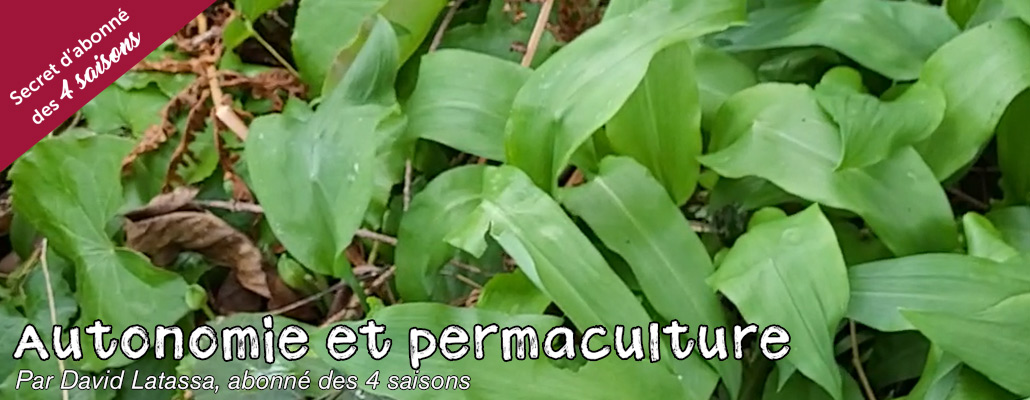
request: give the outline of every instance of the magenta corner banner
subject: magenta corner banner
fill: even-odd
[[[0,168],[5,168],[135,65],[209,6],[214,0],[134,1],[130,0],[52,1],[11,1],[4,5],[5,22],[0,27],[4,39],[0,44],[0,52],[3,56],[0,77]]]

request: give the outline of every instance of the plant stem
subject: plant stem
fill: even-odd
[[[300,78],[299,72],[278,53],[253,27],[250,21],[246,21],[246,26],[256,40],[285,68],[293,75],[298,78]]]

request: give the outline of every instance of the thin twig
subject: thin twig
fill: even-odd
[[[521,65],[528,68],[532,63],[533,59],[538,47],[549,18],[554,2],[554,0],[545,0],[541,7],[527,46],[526,51],[523,58],[522,57]]]
[[[408,158],[405,163],[404,179],[403,194],[403,211],[407,211],[409,209],[411,200],[411,193],[412,171],[412,163],[410,158]]]
[[[395,266],[390,266],[386,271],[382,273],[367,287],[366,291],[370,292],[384,285],[389,278],[392,277],[395,272],[396,268]]]
[[[869,400],[877,400],[866,375],[862,365],[858,345],[856,331],[856,326],[854,320],[849,320],[850,339],[851,343],[852,357],[852,363],[855,368],[862,387],[866,395]]]
[[[478,289],[482,289],[482,285],[459,273],[455,273],[451,275],[463,283],[471,287]]]
[[[231,106],[222,104],[217,106],[216,105],[215,114],[220,121],[234,133],[242,141],[246,141],[249,134],[249,129],[240,117],[234,111]]]
[[[204,208],[214,208],[227,210],[233,212],[246,212],[256,214],[264,214],[263,209],[260,205],[251,203],[231,201],[209,200],[201,200],[193,202],[194,205]]]
[[[948,188],[947,192],[953,195],[975,207],[982,211],[990,210],[990,206],[982,201],[958,189],[954,188]]]
[[[444,17],[431,42],[428,52],[434,52],[439,46],[443,38],[444,34],[464,0],[456,0],[451,2],[450,7],[447,13]]]
[[[362,238],[376,241],[387,244],[393,246],[397,246],[397,239],[393,237],[376,232],[374,232],[363,228],[359,229],[355,232],[355,236]]]
[[[449,263],[449,264],[462,269],[478,274],[483,274],[483,271],[479,268],[459,261],[453,258]]]
[[[280,308],[270,311],[268,315],[277,315],[288,312],[317,300],[321,298],[329,293],[339,289],[347,285],[346,281],[341,280],[333,285],[319,292]]]
[[[54,326],[58,326],[54,295],[53,293],[52,284],[48,268],[48,263],[46,254],[48,245],[48,239],[44,238],[41,245],[40,261],[46,285],[46,292],[50,316],[51,322]],[[62,376],[64,376],[65,368],[64,360],[58,357],[57,359],[59,370]],[[68,390],[62,388],[62,400],[69,400],[69,394]]]
[[[252,35],[281,65],[293,75],[298,78],[300,78],[299,72],[289,63],[285,59],[280,53],[273,48],[252,26],[248,21],[247,26]]]

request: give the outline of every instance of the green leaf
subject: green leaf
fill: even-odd
[[[397,35],[399,54],[399,59],[402,63],[410,57],[415,52],[434,26],[441,11],[448,4],[448,0],[389,0],[379,12],[392,23]]]
[[[341,50],[347,47],[355,40],[364,21],[373,15],[386,4],[387,0],[300,0],[292,40],[294,58],[303,79],[311,87],[316,90],[321,88],[331,64]]]
[[[865,363],[864,369],[873,388],[881,388],[896,384],[919,377],[924,368],[931,345],[920,333],[912,331],[896,333],[877,333],[874,337],[868,360]]]
[[[811,400],[825,400],[834,399],[826,391],[814,382],[798,374],[792,374],[780,388],[777,384],[780,374],[778,370],[771,373],[766,382],[762,400],[796,400],[800,399]],[[843,400],[863,400],[864,398],[858,385],[844,369],[837,368],[843,383]]]
[[[769,49],[787,47],[822,46],[836,50],[866,67],[895,80],[911,80],[919,77],[924,61],[939,47],[958,33],[958,28],[940,8],[913,2],[897,2],[874,0],[827,0],[817,3],[773,5],[752,12],[749,16],[750,25],[723,33],[719,38],[730,42],[724,49],[734,51]]]
[[[1004,264],[981,258],[956,254],[926,254],[879,261],[850,267],[851,298],[848,317],[881,331],[896,331],[914,329],[899,313],[900,309],[923,311],[946,311],[968,313],[977,311],[1015,295],[1030,292],[1030,278],[1026,274],[1026,265],[1008,263]]]
[[[244,17],[251,21],[255,21],[267,12],[279,7],[283,0],[234,0],[234,5],[237,10],[239,10]]]
[[[692,46],[697,84],[699,91],[702,109],[702,126],[709,130],[722,104],[735,93],[757,84],[757,79],[754,72],[747,65],[721,50],[716,49],[695,42]]]
[[[645,326],[651,321],[648,314],[599,253],[557,204],[532,182],[521,170],[508,166],[488,170],[485,177],[483,211],[491,223],[490,234],[515,260],[521,269],[565,314],[580,329],[598,325],[612,326],[616,325]],[[674,367],[684,388],[690,391],[691,398],[708,398],[715,386],[718,377],[698,358],[688,358],[682,362],[668,362],[661,365]],[[633,370],[640,367],[652,364],[635,364]]]
[[[251,136],[246,145],[246,157],[254,191],[263,206],[272,229],[294,258],[313,271],[343,277],[350,276],[351,272],[343,252],[360,224],[373,193],[373,172],[376,167],[375,151],[380,142],[377,132],[378,125],[397,109],[392,86],[396,70],[396,41],[388,22],[380,18],[369,40],[349,73],[314,113],[303,119],[290,112],[258,118],[251,125]]]
[[[1014,207],[996,208],[987,213],[986,216],[993,224],[1001,234],[1005,242],[1009,244],[1024,254],[1030,254],[1030,207]]]
[[[519,314],[542,314],[551,303],[551,299],[541,292],[526,276],[520,269],[510,273],[498,274],[490,279],[484,287],[476,303],[476,308],[502,312],[514,315]]]
[[[1016,0],[1003,0],[1006,7],[1020,17],[1024,21],[1030,24],[1030,4],[1024,1]]]
[[[648,301],[665,320],[675,320],[691,325],[726,326],[726,321],[718,297],[704,281],[714,270],[706,249],[678,208],[668,197],[661,186],[646,169],[631,159],[623,157],[608,157],[601,162],[599,175],[585,184],[562,192],[561,201],[573,213],[585,220],[608,248],[612,249],[628,262]],[[741,369],[739,362],[731,360],[709,362],[719,372],[731,393],[739,392]]]
[[[972,161],[989,140],[1005,111],[1016,97],[1030,86],[1030,27],[1017,19],[991,21],[962,34],[941,47],[927,62],[919,81],[939,88],[944,92],[947,105],[944,120],[933,134],[915,147],[939,180],[946,179]],[[969,60],[983,60],[970,64]]]
[[[837,369],[833,353],[833,336],[838,324],[847,311],[849,287],[846,267],[831,226],[817,205],[788,218],[761,224],[739,238],[708,282],[736,305],[746,321],[761,326],[780,325],[791,334],[791,349],[784,360],[817,383],[834,399],[842,399],[842,381]]]
[[[127,90],[113,83],[82,108],[89,129],[99,133],[115,133],[123,129],[129,131],[135,136],[141,136],[147,128],[160,122],[160,111],[170,99],[156,87],[147,87],[136,90]]]
[[[945,102],[943,93],[935,87],[920,83],[913,84],[898,98],[892,101],[885,101],[850,87],[824,82],[815,87],[817,100],[822,108],[829,114],[840,129],[842,146],[838,169],[866,167],[885,160],[897,152],[926,138],[937,128],[944,116]]]
[[[253,30],[247,26],[247,22],[241,18],[233,17],[224,26],[222,32],[223,43],[226,47],[226,50],[233,50],[253,35]]]
[[[973,15],[979,7],[981,3],[981,0],[944,0],[944,6],[949,16],[961,27],[965,27]]]
[[[1021,398],[1002,388],[971,368],[963,367],[959,373],[957,381],[952,391],[948,396],[948,400],[1016,400]]]
[[[1001,386],[1021,396],[1030,396],[1030,382],[1025,378],[1030,371],[1030,342],[1025,339],[1030,330],[1030,321],[1027,317],[1027,312],[1030,308],[1030,293],[1021,293],[1007,298],[976,313],[960,313],[956,310],[940,311],[922,311],[906,310],[902,311],[906,319],[933,342],[947,352],[953,354],[965,363]]]
[[[613,150],[618,153],[632,157],[646,167],[662,185],[676,204],[683,204],[692,195],[696,185],[700,168],[697,158],[702,153],[701,122],[701,108],[690,46],[686,41],[668,47],[656,53],[638,86],[607,124],[605,132]]]
[[[943,352],[939,347],[931,344],[926,359],[923,371],[916,385],[904,399],[911,400],[945,400],[952,391],[960,374],[964,368],[958,359],[951,355]]]
[[[518,64],[482,54],[461,50],[444,49],[428,54],[422,58],[419,73],[418,83],[408,102],[406,111],[410,117],[409,131],[418,137],[438,142],[467,153],[493,160],[504,161],[504,129],[516,93],[529,76],[531,70]]]
[[[443,239],[466,224],[464,218],[455,218],[451,216],[466,216],[472,214],[482,200],[485,166],[463,166],[446,171],[428,184],[424,190],[414,196],[398,230],[398,244],[396,250],[396,286],[401,297],[410,302],[436,298],[437,287],[443,285],[442,278],[436,275],[441,267],[454,257],[457,250]]]
[[[1025,205],[1030,204],[1030,157],[1025,157],[1030,150],[1030,120],[1026,115],[1026,110],[1030,109],[1030,91],[1026,91],[1016,97],[1002,117],[997,127],[997,147],[998,165],[1001,171],[1002,175],[1000,184],[1004,192],[1004,203],[1012,205]]]
[[[129,326],[138,324],[149,326],[172,324],[188,311],[185,302],[186,283],[179,275],[152,266],[146,257],[133,251],[115,247],[104,230],[121,204],[122,189],[119,180],[122,159],[132,147],[131,141],[111,136],[92,136],[81,138],[63,136],[41,142],[18,160],[11,172],[11,177],[14,182],[13,203],[17,212],[31,222],[41,234],[48,238],[49,244],[56,252],[75,263],[77,287],[76,294],[81,310],[79,321],[86,324],[99,319],[119,333]],[[119,354],[108,360],[100,360],[88,353],[81,365],[90,370],[127,364],[130,360]],[[130,303],[109,301],[111,296],[134,300]],[[87,336],[83,342],[85,347],[91,348],[92,340]]]
[[[650,2],[631,13],[607,20],[578,37],[537,69],[516,96],[506,128],[506,153],[508,162],[526,171],[535,184],[553,193],[556,186],[556,179],[576,150],[595,131],[616,113],[642,80],[654,55],[669,45],[725,28],[743,19],[743,5],[740,1],[717,1],[686,0],[675,4],[670,0],[659,0]]]
[[[742,91],[729,100],[722,108],[709,145],[710,154],[701,157],[701,162],[725,177],[736,178],[755,176],[766,179],[788,192],[827,206],[851,211],[862,217],[889,249],[899,255],[931,251],[950,251],[957,246],[957,231],[946,196],[930,170],[910,147],[903,148],[882,162],[863,168],[836,169],[841,153],[840,133],[818,105],[814,91],[807,86],[767,83]]]
[[[1003,262],[1011,259],[1019,255],[1018,251],[1006,243],[999,232],[988,219],[978,214],[970,212],[963,216],[962,221],[969,255],[989,259],[994,261]]]

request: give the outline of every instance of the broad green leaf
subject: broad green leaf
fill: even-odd
[[[981,4],[981,0],[944,0],[944,6],[949,16],[961,27],[965,27],[967,23]]]
[[[1010,392],[1000,387],[981,374],[968,367],[963,367],[959,373],[957,381],[952,391],[947,398],[949,400],[1018,400],[1022,396],[1017,396]]]
[[[892,156],[876,164],[863,168],[835,169],[841,157],[841,144],[839,131],[818,105],[814,91],[807,86],[767,83],[742,91],[729,100],[723,107],[713,130],[708,155],[702,156],[701,162],[725,177],[738,178],[753,176],[764,178],[790,193],[827,206],[852,211],[860,216],[895,254],[902,255],[931,251],[949,251],[957,247],[957,231],[946,196],[930,170],[910,147],[900,149]]]
[[[990,21],[1018,17],[1010,8],[1006,6],[1006,0],[981,0],[977,6],[976,10],[970,18],[965,27],[966,31]]]
[[[461,50],[444,49],[424,56],[421,61],[418,83],[407,104],[406,111],[410,119],[409,132],[418,137],[438,142],[464,152],[494,160],[504,161],[504,128],[516,93],[532,71],[518,64],[482,54]]]
[[[491,278],[484,287],[476,303],[477,308],[502,312],[514,315],[521,314],[542,314],[551,303],[551,299],[541,292],[526,276],[520,269],[510,273],[498,274]]]
[[[389,0],[379,12],[390,21],[397,35],[399,54],[399,59],[402,63],[414,53],[433,28],[438,16],[447,4],[448,0]]]
[[[605,132],[614,152],[632,157],[646,167],[662,185],[676,204],[684,204],[694,192],[700,170],[697,158],[702,153],[701,122],[701,107],[689,42],[682,42],[670,46],[656,53],[638,86],[606,125]]]
[[[562,192],[561,201],[574,214],[584,219],[593,231],[610,248],[627,261],[649,302],[665,320],[675,320],[691,325],[726,326],[726,321],[718,297],[704,281],[715,271],[704,245],[692,230],[689,223],[658,183],[645,168],[631,159],[623,157],[608,157],[601,162],[599,175],[585,184]],[[719,372],[731,393],[739,392],[741,369],[739,362],[731,359],[724,361],[711,360],[712,366]]]
[[[1002,175],[1000,184],[1004,192],[1004,203],[1011,205],[1025,205],[1030,204],[1030,157],[1025,157],[1030,150],[1030,120],[1027,113],[1030,108],[1030,91],[1025,91],[1017,96],[1002,117],[997,128],[997,147],[998,165],[1001,171]]]
[[[574,40],[533,72],[526,83],[516,96],[506,128],[506,158],[509,163],[523,169],[536,185],[553,193],[556,186],[556,179],[576,150],[595,131],[616,113],[642,80],[654,55],[669,45],[722,29],[740,21],[743,16],[743,3],[735,0],[717,1],[686,0],[679,2],[656,0],[617,18],[606,20]]]
[[[236,9],[240,11],[242,15],[251,21],[255,21],[264,14],[269,11],[277,8],[284,0],[236,0],[233,2]]]
[[[1024,1],[1016,0],[1004,0],[1005,7],[1020,17],[1024,22],[1030,23],[1030,3]]]
[[[253,32],[247,24],[241,17],[233,16],[223,27],[222,34],[223,42],[226,47],[226,49],[231,51],[243,43],[252,36]]]
[[[735,51],[769,49],[787,47],[822,46],[836,50],[866,67],[895,80],[911,80],[917,78],[924,62],[939,47],[958,33],[957,27],[940,8],[913,2],[897,2],[874,0],[827,0],[816,3],[769,6],[753,12],[749,15],[749,25],[726,32],[719,37],[731,43],[724,49]]]
[[[669,46],[655,53],[638,85],[607,123],[605,129],[609,144],[616,153],[630,156],[646,167],[665,188],[676,204],[682,204],[693,194],[698,178],[700,166],[696,159],[702,152],[702,141],[700,127],[702,110],[690,42],[684,41]],[[604,19],[614,19],[640,7],[647,1],[631,0],[620,0],[608,6]]]
[[[456,217],[471,215],[482,201],[485,166],[464,166],[449,170],[436,178],[421,192],[414,196],[400,224],[396,252],[396,281],[397,289],[402,298],[409,302],[424,301],[435,298],[436,288],[443,284],[437,273],[444,264],[454,257],[457,250],[443,239],[465,224],[464,218]]]
[[[892,101],[885,101],[852,88],[824,81],[815,88],[816,97],[820,105],[831,117],[840,129],[842,146],[838,169],[857,168],[869,166],[885,160],[895,153],[928,137],[940,123],[944,116],[945,100],[942,92],[934,86],[918,83],[910,87],[898,98]]]
[[[300,0],[292,40],[292,49],[295,61],[302,77],[309,86],[316,90],[321,88],[331,64],[340,51],[349,46],[355,39],[364,21],[373,15],[386,4],[388,0]]]
[[[476,360],[471,353],[456,361],[447,361],[438,352],[422,362],[418,375],[470,376],[471,385],[455,396],[464,398],[546,399],[625,399],[658,397],[665,398],[685,398],[674,377],[646,362],[632,363],[645,368],[629,368],[625,362],[614,358],[588,363],[577,370],[558,368],[541,353],[539,359],[501,361],[501,335],[487,335],[483,342],[484,360]],[[391,374],[400,377],[415,375],[409,365],[407,332],[413,327],[427,329],[438,335],[448,324],[463,327],[472,335],[474,325],[488,325],[534,327],[542,343],[546,330],[561,324],[561,319],[539,315],[513,315],[473,308],[458,308],[428,303],[411,303],[386,307],[370,316],[379,324],[387,326],[386,333],[379,335],[379,340],[391,339],[393,349],[382,360],[372,360],[365,351],[365,335],[358,335],[357,352],[351,359],[334,362],[324,346],[312,346],[311,354],[342,373],[359,375],[359,389],[374,394],[383,394],[399,400],[440,398],[441,392],[425,390],[388,390],[386,383]],[[331,328],[326,327],[312,333],[311,343],[324,343]],[[374,390],[365,384],[365,378],[379,370],[381,386]],[[365,321],[345,323],[353,329],[363,325]],[[423,339],[419,345],[426,346]]]
[[[1018,251],[1005,242],[1000,233],[987,218],[975,213],[970,212],[964,215],[962,219],[963,228],[967,245],[968,253],[973,256],[989,259],[994,261],[1003,262],[1018,256]]]
[[[483,23],[471,23],[459,25],[447,30],[440,44],[440,49],[454,48],[467,50],[492,56],[514,62],[520,62],[525,54],[515,50],[515,44],[527,42],[540,11],[540,4],[531,2],[517,3],[525,14],[516,22],[513,13],[505,10],[512,4],[506,0],[490,0]],[[550,30],[545,30],[542,35],[531,67],[536,67],[546,60],[559,44]]]
[[[842,379],[838,373],[833,353],[833,337],[837,326],[847,310],[849,286],[846,267],[831,226],[817,206],[812,206],[804,211],[788,218],[761,224],[739,238],[708,282],[736,305],[746,321],[761,326],[780,325],[791,334],[791,348],[784,360],[821,386],[833,399],[842,399]]]
[[[343,253],[360,224],[373,193],[373,173],[377,167],[375,153],[382,139],[377,136],[379,124],[398,108],[393,93],[393,78],[396,72],[396,41],[388,22],[380,18],[369,40],[350,71],[317,110],[304,120],[288,113],[257,118],[250,126],[251,136],[247,142],[246,155],[254,192],[264,208],[266,217],[273,231],[294,258],[313,271],[343,277],[350,276],[351,272]]]
[[[119,332],[132,325],[156,326],[172,324],[188,311],[185,302],[186,283],[180,276],[152,265],[146,257],[133,251],[114,247],[105,230],[121,204],[122,189],[119,180],[122,159],[132,147],[131,141],[111,136],[92,136],[81,138],[64,136],[42,141],[18,160],[11,172],[14,183],[13,202],[16,210],[36,227],[55,251],[75,264],[76,296],[81,309],[78,321],[85,324],[99,319]],[[120,354],[108,360],[100,360],[88,353],[82,365],[91,370],[128,364],[129,360]],[[130,302],[111,302],[111,297],[134,300]],[[91,349],[92,341],[86,336],[84,346]]]
[[[939,346],[931,344],[921,376],[916,385],[904,399],[909,400],[946,400],[953,389],[963,368],[960,361],[952,355],[943,352]]]
[[[946,311],[971,313],[997,303],[1011,296],[1030,292],[1030,277],[1026,273],[1026,264],[999,263],[986,259],[957,254],[926,254],[878,261],[849,268],[851,295],[848,317],[881,331],[896,331],[914,329],[899,313],[900,309],[924,311]]]
[[[141,136],[147,128],[160,122],[160,111],[170,99],[156,87],[147,87],[136,90],[127,90],[113,83],[83,107],[82,111],[87,121],[90,130],[100,133],[116,133],[123,129],[130,132],[135,136]]]
[[[13,166],[9,177],[13,180],[12,197],[13,206],[19,216],[24,217],[42,234],[48,238],[51,246],[64,256],[74,261],[83,258],[92,250],[112,247],[105,229],[109,221],[114,217],[122,202],[121,184],[119,180],[119,173],[122,157],[132,149],[133,144],[130,140],[106,135],[100,135],[83,138],[59,137],[42,141],[21,157]]]
[[[617,325],[646,326],[651,320],[646,311],[606,262],[586,236],[582,234],[559,206],[539,188],[519,169],[509,166],[489,169],[485,177],[483,210],[490,223],[490,234],[515,260],[519,267],[565,314],[580,329],[598,325],[613,326]],[[690,398],[701,399],[709,397],[718,379],[716,375],[700,358],[689,357],[679,363],[671,361],[659,364],[637,364],[630,368],[660,373],[663,369],[653,370],[652,365],[672,367],[684,389],[689,391]]]
[[[1020,206],[998,208],[992,210],[985,215],[993,224],[1001,234],[1005,242],[1009,244],[1024,254],[1030,254],[1030,207]]]
[[[398,46],[398,65],[402,65],[418,48],[434,23],[439,12],[447,2],[443,0],[388,0],[379,11],[380,15],[389,21],[397,36]],[[320,93],[329,93],[348,72],[364,45],[375,23],[375,19],[370,16],[363,20],[353,38],[342,47],[334,55],[323,80],[317,85],[321,88]]]
[[[777,383],[780,373],[777,369],[770,375],[765,384],[762,400],[828,400],[833,398],[822,388],[814,382],[798,374],[791,375],[781,387]],[[865,400],[858,385],[844,369],[837,368],[843,383],[843,400]]]
[[[699,43],[695,43],[691,46],[694,59],[696,78],[699,91],[702,109],[702,126],[709,130],[714,121],[719,109],[725,101],[735,93],[757,84],[757,79],[754,72],[745,64],[723,51]]]
[[[1021,396],[1030,396],[1030,382],[1025,378],[1030,371],[1030,341],[1025,340],[1030,329],[1030,317],[1027,312],[1030,308],[1030,293],[1023,293],[1006,298],[976,313],[960,313],[956,310],[940,311],[922,311],[906,310],[902,311],[906,319],[921,332],[946,352],[953,354],[965,363],[1006,389]]]
[[[991,21],[966,32],[947,43],[931,56],[920,76],[920,81],[939,88],[944,92],[947,106],[943,122],[931,136],[915,147],[939,180],[946,179],[972,161],[989,140],[1005,111],[1016,96],[1030,86],[1030,27],[1017,19]],[[974,63],[969,60],[981,60]]]

